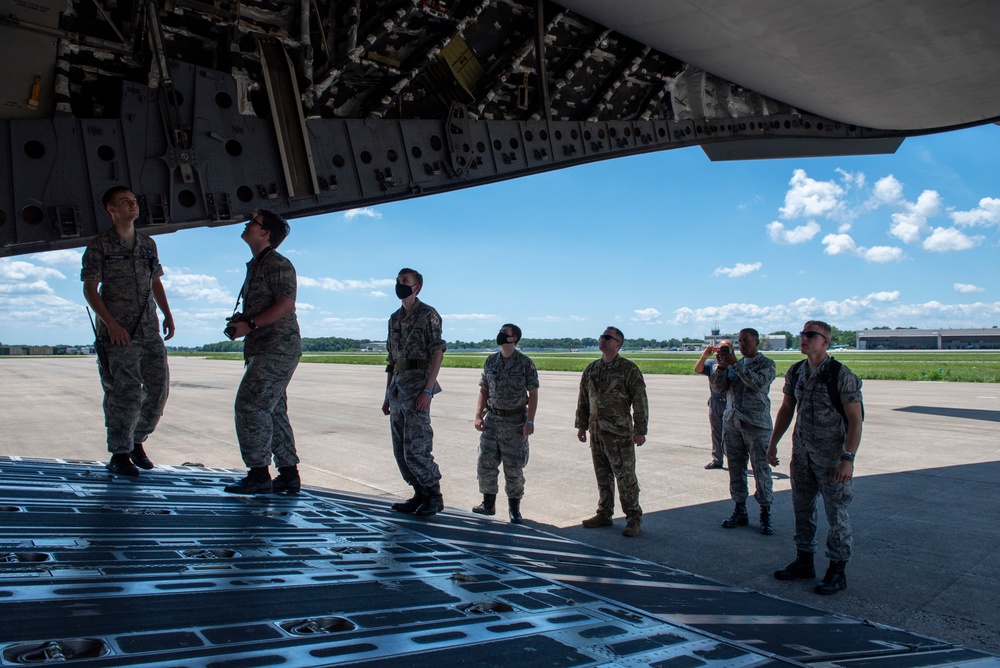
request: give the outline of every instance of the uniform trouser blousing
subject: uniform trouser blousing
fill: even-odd
[[[416,411],[414,398],[400,399],[394,391],[390,397],[390,423],[394,458],[405,482],[414,488],[429,489],[439,484],[441,475],[432,453],[433,443],[433,431],[430,420],[430,411]]]
[[[237,393],[235,405],[235,424],[242,457],[248,468],[269,467],[273,455],[277,467],[295,466],[299,461],[295,448],[294,436],[287,414],[287,388],[301,356],[291,355],[257,354],[247,360],[245,372]]]
[[[169,378],[166,349],[162,339],[158,336],[143,336],[141,332],[129,344],[122,346],[105,341],[108,369],[101,369],[101,379],[105,392],[103,404],[104,408],[108,450],[113,454],[130,453],[134,443],[142,443],[154,430],[161,416],[168,396]]]
[[[499,491],[498,479],[500,466],[502,463],[505,479],[505,493],[508,498],[519,499],[523,497],[525,481],[523,469],[527,464],[529,455],[528,438],[523,435],[524,416],[502,416],[487,414],[484,418],[484,430],[481,434],[478,454],[477,473],[480,493],[497,495]]]
[[[731,423],[726,425],[724,432],[724,443],[729,465],[730,489],[731,499],[737,503],[745,502],[749,494],[746,470],[748,459],[752,464],[756,490],[754,496],[761,507],[770,507],[773,499],[773,485],[771,469],[766,457],[772,430],[743,426],[739,429]]]
[[[795,543],[798,550],[812,553],[816,552],[817,512],[817,497],[822,496],[829,527],[826,545],[826,556],[833,561],[849,561],[852,551],[852,531],[847,509],[853,498],[853,481],[838,483],[835,479],[837,467],[820,466],[814,463],[806,452],[793,451],[790,472],[793,506],[795,517]]]
[[[639,486],[635,470],[636,466],[635,446],[631,436],[622,436],[592,431],[590,437],[591,452],[599,493],[597,515],[610,519],[614,513],[614,490],[617,481],[620,502],[624,513],[628,519],[642,519],[642,510],[639,504]]]

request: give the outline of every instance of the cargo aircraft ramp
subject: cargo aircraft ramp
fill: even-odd
[[[449,510],[427,520],[390,511],[385,500],[307,487],[297,496],[236,497],[220,491],[235,471],[201,466],[160,466],[137,481],[113,478],[100,462],[0,456],[0,665],[157,666],[201,666],[210,667],[347,665],[464,666],[652,666],[675,668],[707,666],[1000,666],[1000,657],[912,633],[820,610],[556,536],[552,533]]]

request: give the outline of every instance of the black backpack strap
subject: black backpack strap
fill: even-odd
[[[829,396],[833,405],[844,421],[846,426],[848,420],[841,398],[839,388],[839,377],[842,363],[831,357],[828,373],[827,387]]]

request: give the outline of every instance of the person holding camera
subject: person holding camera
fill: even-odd
[[[760,534],[773,535],[773,528],[770,513],[773,497],[773,486],[771,469],[767,459],[767,451],[772,431],[769,390],[776,376],[776,363],[758,351],[759,334],[754,328],[741,329],[738,340],[742,359],[737,360],[730,345],[722,345],[717,356],[717,371],[710,381],[713,391],[727,392],[727,405],[724,417],[724,446],[729,463],[730,495],[736,506],[731,516],[722,522],[724,529],[749,525],[746,503],[748,492],[746,467],[748,460],[752,463],[756,489],[755,496],[760,508]]]
[[[720,347],[710,345],[706,347],[693,369],[697,373],[709,377],[710,395],[708,402],[709,407],[712,444],[712,460],[704,468],[708,470],[723,468],[724,462],[723,433],[723,416],[725,412],[727,400],[727,393],[715,391],[711,387],[711,378],[715,374],[717,366],[717,360],[710,357],[720,352]],[[731,350],[732,344],[729,339],[724,339],[720,342],[720,346],[728,346]]]
[[[161,416],[168,396],[169,376],[166,347],[160,334],[156,311],[157,305],[163,313],[162,329],[167,341],[174,335],[175,327],[161,278],[164,272],[159,260],[156,244],[151,238],[135,230],[134,223],[139,215],[138,199],[126,186],[115,186],[104,193],[102,202],[112,221],[112,226],[90,242],[83,256],[81,276],[85,299],[98,317],[95,327],[95,347],[98,352],[100,378],[105,392],[103,405],[107,432],[107,447],[112,456],[106,467],[112,474],[134,477],[139,475],[139,468],[148,470],[155,467],[144,450],[144,442],[154,430]]]
[[[237,393],[235,404],[235,424],[242,457],[249,470],[245,478],[224,488],[226,492],[237,494],[298,493],[301,484],[297,466],[298,462],[293,433],[287,414],[287,387],[301,358],[302,344],[295,309],[297,286],[296,272],[291,262],[275,250],[288,235],[290,228],[286,221],[271,211],[259,210],[246,225],[241,236],[254,255],[247,265],[247,275],[240,294],[244,310],[233,314],[224,332],[232,340],[244,338],[245,372]],[[269,470],[272,457],[278,467],[279,475],[272,481]]]

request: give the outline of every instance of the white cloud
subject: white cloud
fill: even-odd
[[[989,226],[993,225],[1000,226],[1000,198],[986,198],[980,199],[978,208],[967,211],[956,211],[951,213],[952,220],[958,225],[974,225]]]
[[[802,217],[822,217],[835,218],[844,211],[844,204],[840,198],[846,193],[841,186],[832,181],[817,181],[809,177],[803,169],[795,169],[789,183],[792,187],[786,192],[785,201],[785,206],[780,208],[781,217],[787,219]]]
[[[318,287],[325,290],[336,292],[361,289],[369,289],[395,285],[395,279],[375,279],[373,278],[366,280],[323,278],[317,279],[301,276],[297,278],[299,287]]]
[[[477,321],[500,320],[500,316],[493,314],[484,314],[473,313],[469,314],[449,314],[441,316],[443,320],[458,320],[462,321],[469,320]]]
[[[71,266],[81,268],[82,262],[83,252],[78,250],[64,249],[33,254],[25,256],[25,259],[38,262],[49,265]]]
[[[192,300],[204,303],[226,304],[235,302],[236,297],[221,287],[216,277],[202,274],[191,274],[177,273],[167,270],[162,280],[169,301],[177,298]]]
[[[903,202],[903,184],[892,175],[889,175],[878,180],[873,187],[873,191],[869,206],[871,208],[876,208],[882,205],[894,205]]]
[[[14,260],[10,258],[0,258],[0,282],[13,281],[27,281],[38,280],[43,281],[47,279],[64,279],[67,277],[63,273],[55,269],[40,267],[32,263],[21,260]]]
[[[863,188],[866,182],[865,174],[861,172],[852,173],[838,167],[835,171],[840,174],[844,183],[851,187],[859,189]]]
[[[984,292],[986,288],[979,287],[975,285],[971,284],[958,283],[954,283],[953,287],[956,292],[963,293],[977,293]]]
[[[641,322],[648,325],[657,324],[662,324],[661,318],[661,314],[657,309],[650,307],[650,308],[635,310],[635,316],[631,318],[632,321]]]
[[[859,249],[861,257],[869,262],[876,263],[885,263],[903,260],[904,254],[902,249],[898,247],[882,246],[874,246],[866,249]]]
[[[897,289],[896,291],[883,291],[871,293],[865,297],[865,300],[879,302],[898,302],[900,297],[900,293]]]
[[[948,228],[938,227],[933,230],[929,237],[925,239],[922,245],[925,250],[933,252],[941,252],[966,250],[977,245],[983,240],[983,236],[969,236],[955,228]]]
[[[857,254],[857,248],[856,244],[851,236],[846,234],[829,234],[823,238],[822,242],[825,247],[824,253],[830,255],[853,254]]]
[[[349,221],[357,217],[361,216],[376,219],[380,219],[383,215],[376,210],[369,207],[352,209],[351,209],[344,212],[344,218]]]
[[[850,297],[839,301],[802,298],[786,304],[766,305],[734,303],[696,308],[687,307],[676,309],[671,323],[679,325],[698,325],[705,328],[719,325],[724,329],[737,329],[751,323],[760,330],[786,330],[793,331],[808,319],[822,319],[842,329],[862,329],[877,326],[911,326],[923,328],[943,327],[964,328],[989,326],[1000,321],[1000,302],[965,304],[945,304],[935,301],[913,304],[888,302],[870,295],[864,298]]]
[[[942,204],[941,197],[935,190],[925,190],[918,198],[917,202],[913,203],[902,201],[903,211],[892,214],[891,219],[890,233],[905,243],[917,243],[930,229],[927,220],[940,214]]]
[[[388,294],[382,291],[378,290],[375,290],[368,294],[370,296],[379,298],[383,298],[388,297]]]
[[[761,261],[752,264],[738,263],[733,267],[729,268],[718,267],[713,273],[714,276],[726,276],[733,278],[742,277],[760,269],[762,265]]]
[[[767,228],[770,239],[775,243],[792,245],[806,242],[814,238],[821,230],[820,226],[814,221],[809,221],[806,225],[801,225],[789,230],[785,228],[781,222],[775,221],[767,225]]]

